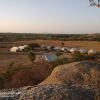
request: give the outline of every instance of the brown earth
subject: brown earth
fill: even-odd
[[[60,46],[62,42],[66,45],[64,46],[71,47],[77,47],[86,49],[90,50],[88,49],[97,49],[95,50],[100,51],[100,42],[94,41],[66,41],[52,40],[32,40],[28,41],[19,41],[15,43],[20,44],[20,43],[23,44],[28,43],[26,44],[31,43],[36,42],[36,43],[48,45],[52,45],[56,46],[59,45]]]
[[[17,89],[12,89],[16,92],[21,92],[20,94],[16,96],[11,98],[9,97],[0,97],[0,99],[7,100],[9,99],[14,100],[100,100],[100,85],[99,87],[100,81],[100,64],[94,63],[96,62],[83,61],[81,62],[76,62],[59,66],[55,68],[50,76],[44,81],[40,84],[33,87],[29,86]],[[7,90],[1,90],[0,93],[4,92],[11,91],[11,89]]]
[[[18,63],[23,63],[24,65],[24,62],[27,64],[31,63],[30,62],[28,58],[27,59],[27,54],[25,53],[12,53],[9,51],[8,50],[13,46],[17,46],[27,44],[32,43],[36,42],[34,43],[39,43],[40,45],[44,44],[42,45],[55,45],[53,46],[61,45],[62,42],[66,43],[65,44],[65,46],[70,47],[75,47],[89,49],[96,49],[99,53],[100,51],[100,42],[92,41],[61,41],[55,40],[57,41],[53,40],[30,40],[26,41],[22,41],[8,42],[0,42],[0,67],[5,67],[9,65],[9,64],[13,62],[17,63],[20,62]]]
[[[59,66],[55,68],[54,69],[49,77],[41,83],[39,84],[68,84],[66,83],[71,84],[78,84],[85,85],[96,86],[94,85],[99,86],[100,84],[100,64],[94,63],[96,62],[83,61],[81,62],[76,62],[72,63]]]

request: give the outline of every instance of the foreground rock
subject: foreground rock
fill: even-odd
[[[65,84],[66,85],[62,84],[64,85],[40,85],[36,87],[32,88],[26,92],[27,93],[21,95],[19,100],[98,100],[100,99],[96,92],[91,89],[84,88],[77,86],[69,86]]]
[[[64,85],[39,85],[35,87],[26,87],[14,90],[14,92],[18,93],[18,92],[21,94],[17,95],[11,95],[13,96],[9,95],[7,96],[6,94],[5,97],[0,97],[0,100],[100,100],[100,94],[97,93],[99,93],[99,89],[91,89],[87,87],[75,86],[74,85],[70,86],[66,84],[62,84]],[[5,90],[5,92],[9,92],[7,91],[11,92],[13,90]]]
[[[0,100],[100,100],[100,69],[100,65],[92,62],[88,62],[84,61],[85,62],[76,62],[69,64],[62,65],[58,67],[56,67],[48,78],[44,81],[38,85],[34,87],[31,87],[29,86],[17,89],[13,89],[13,95],[9,94],[10,95],[4,94],[4,98],[3,96],[0,96]],[[0,93],[7,92],[9,92],[8,93],[12,91],[12,89],[8,90],[1,90]]]
[[[77,84],[92,86],[92,87],[95,86],[99,86],[100,84],[100,64],[95,63],[93,62],[84,61],[80,62],[76,62],[72,63],[59,66],[55,68],[51,74],[46,80],[41,83],[42,84]]]

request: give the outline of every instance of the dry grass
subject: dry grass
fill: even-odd
[[[62,42],[66,43],[65,44],[65,46],[72,47],[82,47],[86,49],[97,49],[95,50],[100,51],[100,42],[92,41],[65,41],[51,40],[31,40],[29,41],[19,41],[15,43],[19,44],[23,44],[27,43],[27,44],[35,42],[40,44],[51,45],[61,45]]]
[[[23,41],[9,42],[4,43],[6,42],[4,42],[0,43],[0,68],[2,65],[2,67],[6,66],[10,63],[12,62],[23,63],[25,62],[26,64],[29,63],[30,63],[30,62],[26,55],[24,55],[21,53],[15,54],[17,55],[12,54],[8,51],[12,46],[16,46],[25,44],[34,43],[39,43],[40,45],[44,44],[45,45],[56,45],[54,46],[58,45],[61,45],[62,42],[64,42],[65,46],[70,47],[75,47],[89,49],[95,49],[100,52],[100,42],[90,41],[65,41],[51,40],[30,40],[26,41]],[[2,53],[3,51],[3,55]]]

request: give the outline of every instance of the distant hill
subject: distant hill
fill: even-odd
[[[16,41],[21,40],[19,41],[28,40],[42,39],[47,40],[47,39],[52,40],[59,40],[68,41],[70,40],[73,41],[75,40],[80,41],[78,40],[87,41],[85,40],[90,41],[100,41],[100,34],[99,33],[97,34],[39,34],[33,33],[35,34],[29,33],[0,33],[0,42],[7,42]]]

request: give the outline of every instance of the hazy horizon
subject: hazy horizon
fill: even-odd
[[[4,0],[0,0],[0,32],[4,32],[21,33],[71,33],[69,34],[76,33],[100,33],[100,9],[95,7],[90,7],[89,4],[89,0],[49,0],[8,0],[10,1]]]

